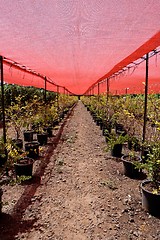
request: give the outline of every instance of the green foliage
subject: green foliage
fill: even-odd
[[[137,164],[137,168],[146,170],[147,175],[150,180],[152,181],[154,186],[157,191],[159,191],[160,183],[160,142],[156,142],[152,147],[148,155],[148,157],[145,163],[141,163]]]
[[[115,135],[117,134],[113,132],[113,133],[110,134],[109,137],[106,137],[108,141],[107,142],[107,147],[106,149],[107,151],[113,149],[114,145],[117,144],[123,144],[128,140],[128,136],[126,134],[125,136],[121,135]]]
[[[8,125],[14,127],[16,134],[16,138],[18,139],[20,137],[21,129],[23,125],[24,120],[24,116],[26,108],[22,103],[22,98],[23,97],[20,96],[16,97],[14,102],[11,102],[11,104],[6,110],[6,117],[8,121]]]
[[[33,96],[37,96],[39,102],[43,102],[44,100],[44,89],[41,89],[33,87],[28,87],[20,86],[13,84],[4,84],[4,96],[5,108],[7,108],[12,105],[11,104],[16,102],[16,98],[19,97],[21,97],[22,103],[22,105],[25,105],[26,102],[32,102],[33,98]],[[51,101],[55,101],[56,95],[56,93],[54,92],[46,91],[46,103],[50,103]],[[0,119],[2,118],[1,109],[2,105],[1,101],[0,102]],[[1,99],[1,90],[0,92],[0,99]]]
[[[10,168],[11,167],[12,167],[14,163],[19,162],[17,161],[27,156],[27,152],[24,151],[19,149],[13,142],[11,139],[8,139],[7,143],[5,145],[7,152],[7,161],[6,166]]]
[[[32,176],[27,176],[21,175],[23,176],[17,176],[16,179],[11,179],[10,181],[10,185],[13,186],[17,184],[21,184],[24,183],[24,182],[29,180],[32,179]]]
[[[90,112],[103,119],[103,122],[110,122],[113,127],[117,123],[122,124],[130,137],[136,137],[141,143],[142,139],[142,132],[144,120],[144,95],[140,94],[141,95],[131,95],[115,97],[110,95],[108,99],[104,96],[100,95],[101,96],[93,96],[87,97],[85,96],[81,98],[84,104],[89,108]],[[160,100],[157,95],[153,94],[148,95],[147,119],[147,125],[146,138],[148,141],[152,140],[156,141],[160,135]],[[153,129],[151,129],[152,127],[153,125]]]

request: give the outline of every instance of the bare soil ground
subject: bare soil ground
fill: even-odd
[[[92,117],[80,101],[79,101],[72,114],[68,120],[60,140],[55,150],[51,147],[52,141],[50,143],[50,148],[45,149],[48,155],[41,159],[41,163],[36,163],[36,170],[38,164],[41,164],[40,173],[35,171],[33,179],[26,185],[3,185],[3,213],[0,220],[0,239],[5,240],[23,239],[36,240],[111,240],[117,239],[122,240],[136,239],[145,240],[160,239],[160,220],[148,214],[141,206],[141,195],[139,189],[140,180],[134,180],[124,176],[122,162],[109,156],[104,150],[106,146],[105,140],[98,126],[93,122]]]

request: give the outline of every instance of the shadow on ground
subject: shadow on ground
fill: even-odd
[[[8,214],[2,213],[0,217],[0,239],[5,240],[14,240],[16,235],[20,232],[25,232],[32,228],[34,223],[37,221],[36,219],[32,220],[24,220],[24,221],[18,218],[12,217],[12,216]]]
[[[31,199],[33,198],[37,189],[41,183],[41,177],[43,176],[45,169],[50,161],[50,159],[57,145],[58,144],[63,131],[63,129],[66,123],[68,118],[72,113],[73,108],[68,114],[65,119],[63,123],[62,123],[56,136],[51,138],[49,143],[48,144],[48,149],[45,156],[42,160],[39,166],[33,176],[31,180],[27,181],[25,189],[23,193],[13,208],[11,214],[7,214],[3,213],[0,216],[0,239],[5,240],[12,240],[17,239],[16,236],[19,233],[26,232],[33,228],[33,224],[37,221],[37,219],[27,220],[23,220],[23,215],[28,206],[32,203]]]

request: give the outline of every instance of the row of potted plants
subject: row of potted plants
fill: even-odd
[[[141,183],[142,199],[142,204],[152,215],[160,215],[160,141],[160,117],[158,113],[160,109],[160,100],[156,96],[152,95],[149,98],[147,129],[147,134],[146,141],[142,142],[143,113],[143,96],[129,96],[114,98],[116,97],[111,97],[107,100],[105,96],[84,97],[83,102],[92,115],[97,124],[102,130],[107,142],[107,150],[111,151],[112,156],[121,158],[124,168],[124,174],[132,178],[138,178],[142,173],[147,175],[147,180],[145,180]],[[127,156],[122,154],[123,145],[128,146]]]
[[[23,148],[23,141],[28,142],[25,145],[25,150],[28,152],[29,144],[33,143],[34,147],[38,145],[33,141],[33,134],[36,134],[36,139],[39,145],[46,145],[48,137],[52,137],[52,129],[57,125],[58,125],[65,115],[73,105],[77,99],[74,97],[67,96],[61,95],[63,96],[59,96],[59,108],[57,108],[56,102],[51,102],[47,104],[43,102],[39,102],[39,99],[35,95],[32,100],[33,101],[28,101],[24,103],[22,100],[23,96],[18,96],[12,104],[6,109],[7,131],[11,127],[14,129],[16,137],[12,139],[12,143],[16,146],[21,149]],[[9,133],[7,132],[7,138],[10,139]],[[1,148],[4,148],[2,141],[1,142]],[[23,133],[23,140],[21,138]],[[5,155],[3,152],[3,157]],[[36,147],[34,150],[35,151]]]
[[[18,96],[15,100],[6,110],[6,119],[7,137],[7,141],[5,144],[2,137],[0,139],[0,166],[1,174],[5,172],[8,176],[9,171],[13,177],[15,172],[16,176],[32,176],[33,165],[35,160],[39,157],[39,147],[47,144],[48,137],[52,137],[52,130],[58,126],[61,122],[65,116],[78,99],[70,96],[59,96],[59,104],[61,106],[57,109],[57,102],[51,102],[47,104],[43,102],[39,102],[36,96],[33,97],[32,101],[21,103],[22,96]],[[13,128],[15,132],[16,138],[11,138],[9,129]],[[63,104],[60,102],[63,101]]]

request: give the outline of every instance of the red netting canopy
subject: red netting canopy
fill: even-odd
[[[0,21],[0,54],[4,59],[4,78],[5,82],[28,86],[44,87],[44,78],[47,77],[47,90],[57,91],[57,85],[63,86],[59,88],[60,93],[64,91],[64,87],[74,94],[83,94],[92,86],[99,81],[101,81],[100,92],[105,92],[106,88],[105,79],[110,78],[110,90],[114,93],[123,93],[127,90],[130,93],[134,93],[143,92],[145,77],[145,63],[135,64],[135,61],[142,60],[146,53],[152,52],[156,53],[153,57],[149,59],[149,91],[160,92],[160,63],[159,57],[160,35],[160,0],[111,0],[33,0],[1,0],[0,9],[1,16]],[[113,75],[123,69],[127,70],[120,74]]]

